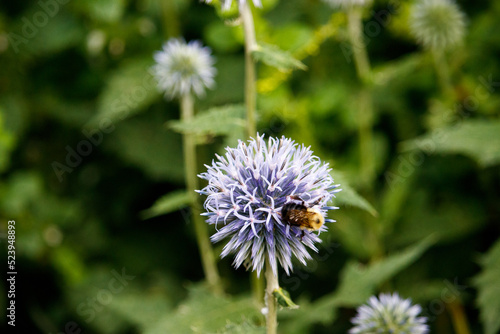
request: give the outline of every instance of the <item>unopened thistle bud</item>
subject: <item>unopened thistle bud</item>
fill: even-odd
[[[234,0],[221,0],[222,4],[222,10],[225,11],[229,10],[233,1]],[[262,6],[262,4],[260,0],[252,0],[254,5],[255,6],[261,8]],[[239,4],[239,6],[241,6],[248,0],[238,0]],[[204,2],[209,4],[212,3],[212,0],[204,0]]]
[[[163,45],[163,50],[155,53],[154,58],[156,62],[152,69],[153,74],[156,78],[158,82],[158,87],[169,99],[176,98],[189,94],[194,94],[200,97],[205,95],[205,89],[214,87],[214,78],[216,71],[213,65],[214,60],[208,47],[203,47],[200,41],[192,41],[188,43],[181,39],[171,39]]]
[[[453,0],[420,0],[414,6],[411,13],[410,22],[410,31],[414,38],[427,49],[436,50],[446,50],[454,47],[460,44],[463,40],[465,32],[465,16]]]
[[[333,8],[336,9],[348,9],[354,7],[362,7],[371,4],[372,0],[324,0],[322,1],[329,5]]]
[[[379,298],[373,296],[369,299],[367,304],[363,305],[358,308],[356,317],[351,320],[355,326],[349,330],[349,334],[425,334],[429,332],[428,326],[426,324],[427,318],[418,316],[421,312],[421,307],[418,305],[412,305],[410,299],[401,299],[398,294],[393,294],[380,294]]]

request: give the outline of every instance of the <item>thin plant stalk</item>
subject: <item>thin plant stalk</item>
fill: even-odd
[[[255,137],[257,132],[256,125],[256,98],[257,94],[256,85],[256,73],[255,64],[252,53],[257,47],[257,44],[253,17],[249,1],[245,1],[240,4],[239,10],[242,20],[244,30],[245,46],[245,89],[244,93],[246,110],[246,127],[247,137]],[[262,305],[262,297],[264,294],[264,285],[263,278],[255,274],[252,274],[251,279],[251,285],[255,301],[258,305]]]
[[[176,3],[173,1],[161,1],[161,7],[163,15],[163,22],[165,34],[166,39],[179,36],[180,34],[180,24],[178,16],[178,11]]]
[[[365,44],[363,38],[362,16],[361,7],[353,7],[347,11],[348,25],[348,32],[354,58],[354,61],[357,74],[363,86],[359,98],[359,105],[358,128],[361,174],[364,185],[369,185],[369,181],[373,180],[374,174],[374,160],[372,143],[373,139],[372,129],[374,116],[372,95],[370,90],[371,70],[370,64]]]
[[[266,305],[267,309],[266,318],[266,324],[267,334],[277,334],[277,302],[273,292],[279,288],[278,277],[274,275],[272,268],[269,262],[267,262],[265,268],[266,287],[265,300]]]
[[[453,90],[450,77],[450,73],[448,64],[445,58],[444,52],[441,50],[432,50],[431,52],[438,80],[440,86],[443,94],[447,97],[452,95]]]
[[[358,76],[366,85],[370,79],[371,73],[371,69],[369,59],[363,37],[362,15],[362,7],[354,7],[349,9],[347,13],[348,25],[348,32],[354,58],[355,65]]]
[[[359,95],[358,102],[358,132],[359,144],[361,184],[367,191],[366,195],[373,196],[372,182],[375,178],[375,158],[373,152],[373,133],[374,111],[372,92],[372,78],[371,67],[364,39],[362,19],[362,7],[352,7],[347,11],[348,27],[348,34],[350,41],[357,75],[362,85]],[[383,245],[380,241],[380,235],[381,231],[374,217],[369,216],[367,221],[372,231],[372,238],[374,252],[373,259],[378,258],[383,252]]]
[[[256,135],[256,73],[255,64],[252,53],[257,47],[253,17],[249,3],[249,1],[244,1],[240,3],[240,8],[239,8],[244,30],[245,42],[245,101],[247,121],[247,136],[252,137]]]
[[[359,93],[358,108],[359,108],[358,117],[358,133],[360,145],[360,154],[361,174],[363,183],[366,187],[373,180],[375,171],[374,171],[373,140],[373,134],[372,130],[373,122],[373,105],[371,92],[369,88],[363,87]]]
[[[218,271],[217,266],[206,225],[201,215],[201,208],[198,202],[198,197],[194,191],[199,188],[196,166],[197,168],[196,145],[194,135],[185,133],[183,136],[183,149],[185,168],[185,179],[188,193],[191,197],[191,208],[192,218],[194,222],[195,232],[203,268],[207,281],[212,290],[217,293],[222,293],[222,287]],[[192,120],[194,116],[194,102],[192,94],[184,94],[181,99],[181,121],[188,122]]]
[[[467,317],[462,304],[458,301],[450,304],[449,309],[451,315],[453,326],[455,330],[455,333],[460,334],[469,334],[471,333],[468,322]]]

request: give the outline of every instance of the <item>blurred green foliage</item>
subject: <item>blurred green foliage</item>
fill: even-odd
[[[225,148],[244,138],[243,81],[244,76],[243,33],[234,8],[227,13],[194,0],[105,0],[79,1],[43,0],[3,2],[0,8],[0,242],[6,255],[7,220],[16,220],[17,330],[34,333],[65,333],[73,325],[87,333],[262,333],[263,316],[250,295],[249,273],[231,269],[231,259],[220,260],[219,265],[227,293],[215,297],[206,290],[184,190],[181,133],[196,133],[199,145],[200,170]],[[257,35],[259,132],[271,136],[286,136],[311,147],[320,158],[331,163],[334,180],[344,189],[333,203],[341,208],[332,215],[338,221],[322,234],[323,244],[307,268],[299,264],[290,278],[281,273],[280,284],[301,308],[280,311],[280,333],[346,333],[356,306],[378,291],[395,291],[420,303],[435,333],[497,333],[500,327],[499,263],[500,175],[500,39],[499,28],[500,5],[498,1],[457,1],[469,19],[464,46],[447,55],[454,94],[442,95],[431,57],[413,42],[406,26],[412,2],[377,0],[364,14],[364,27],[378,26],[377,33],[366,31],[365,38],[374,74],[369,86],[375,110],[370,148],[374,158],[374,174],[368,179],[361,177],[359,149],[359,96],[364,87],[357,78],[347,37],[345,15],[316,0],[270,0],[254,12]],[[152,55],[169,38],[181,35],[187,40],[200,39],[212,49],[217,60],[217,87],[195,105],[199,116],[188,124],[179,121],[179,103],[162,98],[151,75]],[[0,308],[6,310],[6,280],[1,281]],[[123,270],[133,279],[118,280]],[[5,315],[0,323],[7,328]]]

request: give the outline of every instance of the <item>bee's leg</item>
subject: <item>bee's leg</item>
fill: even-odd
[[[301,201],[301,205],[305,206],[305,201],[298,195],[293,195],[289,196],[290,198],[291,199]]]
[[[301,243],[305,234],[305,230],[300,230],[302,231],[300,241],[301,239]]]
[[[323,196],[319,198],[317,200],[311,204],[311,206],[315,206],[319,204],[322,199],[325,197]]]

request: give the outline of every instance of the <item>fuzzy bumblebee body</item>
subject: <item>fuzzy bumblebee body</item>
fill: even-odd
[[[314,231],[320,229],[324,222],[324,218],[320,211],[315,208],[307,207],[304,202],[300,203],[290,202],[285,204],[282,208],[281,213],[284,222],[285,222],[292,226],[296,226],[303,230]]]

